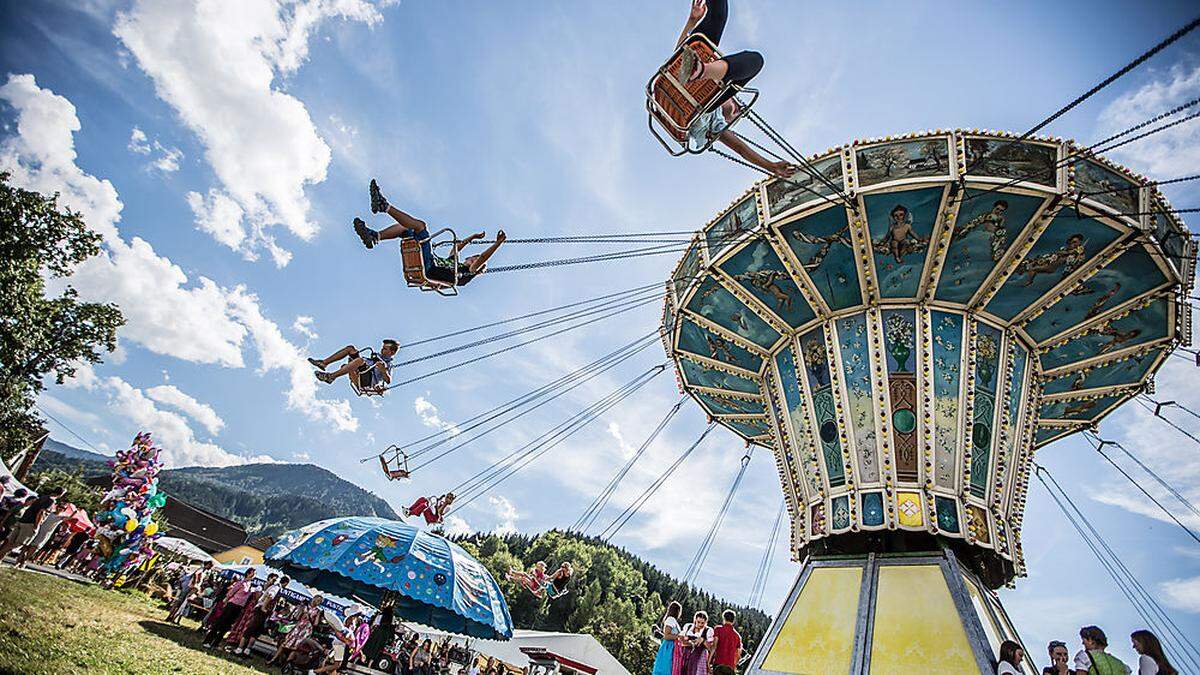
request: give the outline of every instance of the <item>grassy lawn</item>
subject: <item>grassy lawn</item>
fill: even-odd
[[[203,650],[195,621],[185,620],[185,628],[165,623],[166,611],[142,596],[109,590],[3,566],[0,570],[0,673],[248,673],[277,672],[248,667],[244,663]]]

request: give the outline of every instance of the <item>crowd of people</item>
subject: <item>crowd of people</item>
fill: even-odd
[[[1131,667],[1107,651],[1109,644],[1106,634],[1097,626],[1084,626],[1079,633],[1081,647],[1072,659],[1066,642],[1056,640],[1049,643],[1047,649],[1050,664],[1042,669],[1043,675],[1129,675],[1134,672]],[[1136,675],[1178,675],[1178,671],[1171,665],[1157,637],[1148,630],[1136,630],[1130,636],[1132,647],[1138,655]],[[1023,650],[1018,643],[1008,640],[1001,644],[997,675],[1018,675],[1023,672],[1020,665],[1024,658]]]
[[[734,675],[744,653],[742,639],[735,627],[736,613],[731,610],[722,611],[722,623],[715,627],[710,625],[707,612],[699,611],[695,613],[691,622],[681,626],[682,605],[674,601],[669,604],[661,625],[662,640],[653,665],[652,675]]]
[[[255,657],[254,647],[260,638],[269,637],[274,644],[273,650],[262,650],[269,664],[281,666],[286,671],[325,673],[341,672],[352,664],[379,665],[386,661],[389,669],[400,675],[447,675],[453,671],[475,675],[506,675],[510,670],[500,661],[474,656],[447,636],[439,643],[408,630],[396,620],[393,604],[386,599],[372,617],[357,604],[345,609],[341,617],[325,609],[325,598],[320,594],[301,600],[284,592],[292,580],[273,572],[261,581],[255,568],[248,568],[241,578],[227,578],[211,562],[178,569],[171,580],[172,593],[166,621],[177,624],[186,616],[194,615],[201,619],[197,630],[204,634],[203,646],[246,660]]]
[[[65,491],[60,487],[48,488],[39,495],[23,487],[14,487],[10,476],[0,476],[0,540],[0,560],[12,553],[15,558],[15,566],[20,568],[30,563],[46,565],[85,574],[95,550],[91,535],[93,530],[84,510],[67,501],[61,501]]]

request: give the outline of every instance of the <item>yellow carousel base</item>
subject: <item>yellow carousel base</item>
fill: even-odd
[[[951,550],[917,554],[874,554],[808,559],[787,599],[751,662],[747,674],[826,675],[831,674],[994,673],[1001,640],[1019,640],[995,593],[983,586],[973,574],[961,568]],[[1036,673],[1031,662],[1023,664],[1027,673]]]

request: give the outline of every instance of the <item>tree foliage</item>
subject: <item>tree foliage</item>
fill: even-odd
[[[551,531],[537,536],[480,534],[457,541],[482,562],[501,585],[516,626],[521,628],[591,634],[632,673],[650,673],[658,643],[651,630],[662,620],[667,602],[674,600],[683,604],[685,620],[696,611],[706,610],[714,620],[726,608],[738,613],[737,626],[749,651],[755,648],[769,626],[769,617],[759,610],[735,605],[680,582],[639,557],[599,540],[559,531]],[[552,570],[564,561],[572,563],[575,573],[569,593],[554,601],[539,599],[507,578],[507,571],[513,567],[528,569],[541,559]]]
[[[7,173],[0,173],[0,308],[0,426],[0,452],[9,457],[31,442],[41,422],[31,410],[36,397],[43,390],[46,376],[60,383],[75,374],[78,362],[100,363],[102,350],[115,350],[117,329],[125,322],[115,304],[80,302],[76,290],[67,284],[57,296],[47,296],[47,280],[69,277],[76,266],[100,252],[101,236],[88,228],[80,215],[57,205],[57,195],[50,197],[12,186]]]

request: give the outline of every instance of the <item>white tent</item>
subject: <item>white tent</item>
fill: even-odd
[[[155,541],[155,546],[166,550],[195,562],[216,561],[213,557],[195,545],[183,539],[172,537],[161,537]]]
[[[526,667],[531,661],[522,648],[539,648],[596,669],[597,675],[631,675],[629,671],[591,635],[517,629],[511,640],[505,641],[474,639],[470,641],[470,649],[486,657],[494,657],[512,665]],[[430,637],[436,640],[443,638],[447,633],[416,624],[405,624],[423,637]],[[452,638],[463,639],[461,635],[449,634]]]
[[[6,476],[10,477],[7,487],[0,496],[6,496],[14,492],[18,489],[24,488],[31,493],[36,494],[21,482],[15,478],[1,457],[0,460],[0,476]]]

